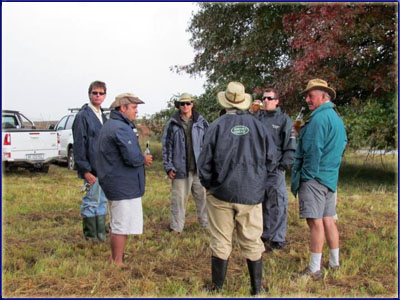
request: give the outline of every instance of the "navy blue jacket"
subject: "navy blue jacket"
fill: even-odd
[[[75,163],[75,167],[78,172],[78,177],[83,178],[83,173],[89,172],[96,176],[97,176],[97,169],[95,163],[95,147],[98,137],[100,131],[103,126],[91,108],[86,104],[84,104],[76,116],[72,128],[74,144],[73,145],[73,150]],[[107,120],[104,114],[102,114],[103,124],[105,124]]]
[[[237,110],[232,113],[228,112],[213,122],[207,130],[204,139],[204,145],[198,161],[199,177],[202,184],[213,196],[220,200],[228,202],[252,205],[260,203],[264,200],[265,187],[265,183],[267,179],[267,173],[276,168],[276,147],[268,130],[262,123],[246,112]]]
[[[188,178],[188,170],[186,148],[186,139],[180,116],[180,112],[178,110],[165,125],[162,141],[162,150],[164,170],[168,173],[171,170],[176,171],[175,178],[178,179]],[[204,117],[193,110],[192,119],[193,117],[192,136],[192,142],[193,150],[197,167],[198,167],[198,158],[202,149],[204,134],[208,126],[208,122],[203,118]]]
[[[136,134],[134,131],[135,125],[119,111],[111,110],[110,118],[101,130],[97,145],[96,159],[99,182],[106,196],[109,201],[126,200],[136,198],[143,196],[145,188],[145,173],[144,166],[145,158],[142,153]]]
[[[296,139],[294,130],[292,126],[292,121],[289,116],[281,110],[278,106],[275,110],[271,111],[261,110],[256,112],[254,116],[264,124],[265,124],[272,135],[274,141],[277,147],[277,154],[278,168],[285,170],[290,170],[293,165],[294,161],[294,157],[296,149]]]

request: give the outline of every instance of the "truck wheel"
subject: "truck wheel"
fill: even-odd
[[[74,159],[73,148],[71,147],[68,152],[68,153],[67,161],[68,169],[73,170],[74,170],[74,166],[75,164]]]
[[[44,165],[40,168],[36,170],[39,172],[44,173],[48,173],[49,169],[49,165],[47,163],[46,165]]]

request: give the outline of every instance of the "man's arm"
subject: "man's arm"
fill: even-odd
[[[136,136],[131,129],[127,130],[123,128],[118,128],[115,133],[114,140],[118,147],[120,151],[124,164],[128,166],[135,167],[139,167],[145,165],[146,159],[142,153],[138,143],[137,137]]]
[[[72,128],[74,142],[73,146],[75,151],[73,151],[74,155],[75,165],[77,166],[78,172],[81,175],[92,171],[91,165],[88,160],[88,155],[87,151],[88,147],[87,142],[88,144],[88,136],[87,134],[88,130],[88,126],[87,122],[83,116],[83,115],[78,113],[74,121]]]
[[[174,166],[173,167],[172,159],[173,143],[172,134],[171,121],[169,120],[166,124],[164,130],[162,138],[162,152],[163,162],[164,168],[167,174],[171,171],[171,170],[175,172],[176,170]]]
[[[286,114],[285,119],[285,121],[282,127],[281,135],[282,147],[282,157],[279,166],[281,169],[288,170],[293,166],[294,161],[294,157],[296,149],[296,137],[294,129],[292,120]]]

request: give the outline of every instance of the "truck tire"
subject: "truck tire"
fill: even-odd
[[[74,170],[74,166],[75,164],[74,160],[73,147],[71,147],[68,151],[67,163],[68,169],[73,170]]]

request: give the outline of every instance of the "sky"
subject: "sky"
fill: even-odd
[[[129,92],[138,96],[146,103],[139,106],[138,117],[153,114],[167,107],[167,102],[172,96],[185,92],[200,96],[204,91],[205,77],[191,77],[187,74],[177,74],[169,70],[171,66],[192,63],[195,53],[189,42],[191,36],[187,29],[193,12],[198,10],[197,4],[192,2],[170,3],[110,3],[106,2],[90,3],[64,2],[42,3],[30,3],[2,2],[2,109],[18,110],[34,121],[58,120],[68,112],[68,108],[80,107],[88,101],[88,88],[91,82],[97,80],[104,81],[107,85],[107,96],[102,106],[108,108],[118,94]]]

